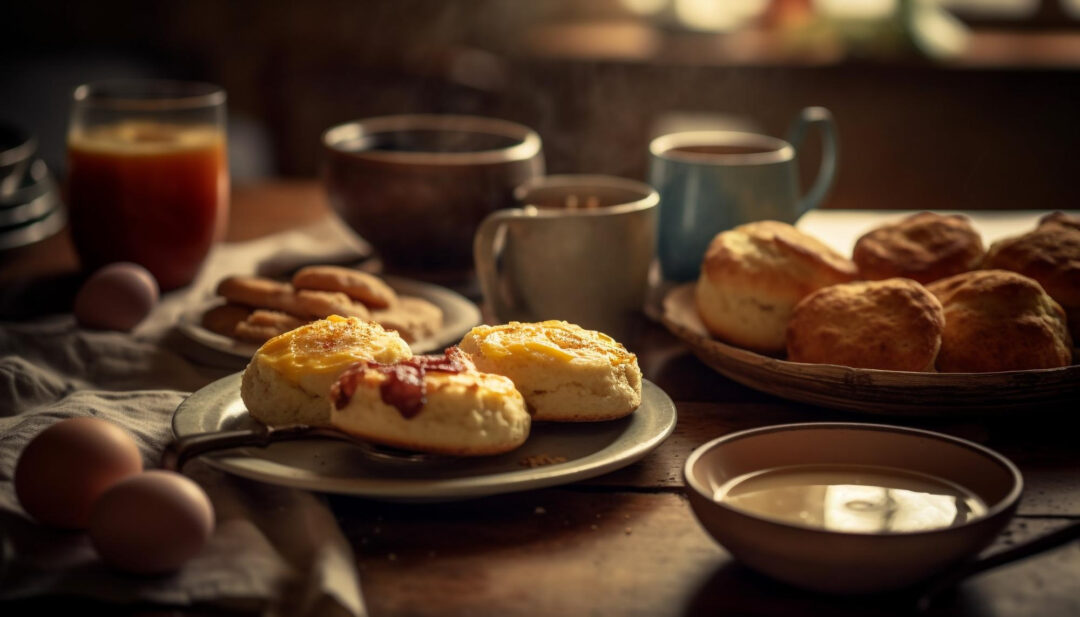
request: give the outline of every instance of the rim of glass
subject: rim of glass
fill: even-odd
[[[322,141],[324,147],[335,152],[362,159],[402,164],[461,165],[494,164],[526,161],[537,155],[542,149],[540,136],[532,129],[519,123],[501,119],[479,116],[448,114],[403,114],[368,118],[339,124],[324,131]],[[424,130],[428,131],[474,133],[503,137],[512,140],[513,144],[504,147],[485,150],[454,152],[363,150],[347,150],[340,146],[344,142],[378,134]]]
[[[786,141],[762,134],[737,131],[685,131],[661,136],[650,141],[649,151],[654,157],[674,161],[711,165],[754,165],[784,162],[794,158],[794,148]],[[679,151],[680,147],[738,146],[759,148],[763,151],[748,153],[712,153]]]
[[[113,79],[86,83],[76,87],[73,93],[73,100],[77,103],[105,109],[147,111],[195,109],[224,105],[227,95],[222,87],[206,82],[159,79]]]

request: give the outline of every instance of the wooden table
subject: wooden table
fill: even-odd
[[[734,430],[779,423],[825,420],[888,422],[931,429],[967,438],[999,450],[1018,464],[1028,484],[1017,517],[991,550],[997,550],[1080,519],[1080,447],[1067,417],[1080,411],[1080,400],[1062,414],[981,421],[908,420],[841,413],[789,402],[737,385],[704,366],[662,327],[642,321],[638,332],[626,344],[637,353],[645,375],[675,399],[680,420],[674,433],[660,448],[635,465],[600,478],[560,488],[447,504],[399,505],[335,496],[329,501],[356,553],[366,604],[372,616],[561,615],[623,616],[634,615],[889,615],[910,613],[911,594],[838,599],[799,591],[755,574],[737,563],[697,525],[686,499],[681,465],[697,445]],[[1080,615],[1080,543],[973,579],[934,606],[932,615]],[[308,182],[263,184],[235,190],[230,239],[252,238],[328,215],[319,187]],[[62,236],[6,259],[0,280],[7,297],[13,289],[32,289],[34,279],[70,277],[76,265],[67,240]]]

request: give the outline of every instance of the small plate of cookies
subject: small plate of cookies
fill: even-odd
[[[671,289],[664,299],[662,322],[711,368],[742,384],[792,400],[857,412],[909,415],[985,415],[1030,410],[1059,410],[1080,399],[1080,357],[1074,348],[1080,337],[1080,218],[1068,214],[1028,215],[1026,232],[997,239],[986,249],[972,216],[923,212],[900,218],[879,219],[854,240],[851,259],[835,250],[836,238],[830,244],[787,224],[771,221],[750,223],[718,234],[706,252],[699,281]]]
[[[458,343],[439,354],[416,355],[398,332],[355,317],[333,316],[301,326],[272,339],[258,349],[245,371],[210,384],[184,401],[173,415],[174,442],[168,447],[165,465],[175,469],[198,454],[211,465],[237,475],[274,484],[395,501],[445,501],[548,487],[597,476],[633,463],[656,448],[675,429],[675,404],[659,387],[643,379],[635,356],[609,336],[562,321],[473,327]]]
[[[455,342],[466,332],[481,321],[480,309],[465,297],[444,287],[400,277],[381,277],[351,268],[327,265],[315,265],[301,268],[287,282],[266,277],[237,275],[225,278],[218,284],[215,297],[196,306],[181,317],[178,328],[187,337],[209,348],[241,358],[251,358],[262,343],[276,336],[315,320],[335,315],[371,320],[399,333],[416,353],[435,351]]]

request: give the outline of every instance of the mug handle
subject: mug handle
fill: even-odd
[[[818,206],[830,189],[836,173],[838,154],[838,142],[835,124],[831,112],[824,107],[817,106],[804,108],[789,131],[788,140],[798,154],[807,131],[811,126],[821,125],[823,141],[823,154],[816,181],[806,195],[801,198],[798,205],[798,212],[800,216],[810,209]]]
[[[497,291],[498,271],[497,256],[495,248],[495,242],[497,234],[509,221],[531,217],[524,209],[518,208],[495,210],[483,220],[474,237],[474,258],[476,271],[485,303],[489,311],[494,311],[494,299]]]

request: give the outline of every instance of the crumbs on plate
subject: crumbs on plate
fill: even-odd
[[[519,464],[524,467],[532,468],[559,463],[566,462],[568,458],[561,456],[553,456],[546,454],[541,454],[530,456],[520,459]]]

